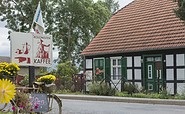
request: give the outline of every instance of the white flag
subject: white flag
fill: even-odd
[[[40,2],[39,2],[36,12],[34,16],[34,19],[32,25],[34,24],[35,23],[36,24],[34,29],[37,34],[43,34],[44,32],[44,25],[42,17],[42,12],[40,6]],[[32,27],[33,27],[33,26],[32,26]]]

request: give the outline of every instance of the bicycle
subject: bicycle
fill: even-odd
[[[33,85],[33,87],[17,87],[17,91],[25,91],[25,90],[28,92],[23,92],[29,95],[32,99],[34,103],[36,102],[33,99],[34,96],[37,96],[37,102],[36,100],[37,104],[39,102],[40,104],[39,105],[43,106],[40,101],[39,100],[39,96],[42,95],[42,97],[45,96],[45,100],[42,101],[44,102],[48,102],[46,103],[47,107],[45,111],[41,111],[37,109],[33,110],[34,113],[39,114],[62,114],[62,101],[54,94],[46,92],[43,88],[45,85],[44,83],[40,83],[34,82]],[[17,101],[16,100],[18,99],[15,99],[11,100],[9,104],[3,104],[3,105],[0,109],[0,111],[7,112],[11,111],[12,112],[14,113],[12,114],[23,114],[19,111],[21,110],[19,106],[18,105]],[[12,107],[17,107],[14,109],[12,109]],[[26,112],[26,114],[30,113],[31,112]]]

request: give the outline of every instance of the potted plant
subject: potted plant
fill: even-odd
[[[43,91],[50,93],[52,92],[55,86],[54,82],[56,79],[57,78],[53,75],[46,75],[42,76],[35,81],[38,82],[44,85],[42,87]]]

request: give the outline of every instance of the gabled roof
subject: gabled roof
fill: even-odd
[[[185,27],[184,22],[177,18],[174,12],[174,9],[177,8],[177,2],[173,2],[173,0],[136,0],[127,6],[123,8],[114,15],[113,15],[109,21],[99,33],[85,49],[83,50],[82,55],[98,55],[107,54],[122,53],[135,52],[155,50],[171,49],[178,48],[185,48]]]

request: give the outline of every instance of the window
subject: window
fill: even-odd
[[[153,75],[152,77],[152,65],[148,65],[148,79],[152,79]]]
[[[95,74],[96,78],[95,77],[96,81],[99,81],[103,79],[104,77],[104,58],[94,58],[93,62],[94,60],[93,69],[93,73]]]
[[[111,76],[113,80],[116,80],[121,79],[121,58],[115,58],[111,59],[111,67],[112,65],[111,70]]]
[[[147,59],[145,59],[149,62],[156,61],[161,61],[161,57],[147,57]]]
[[[151,57],[147,57],[147,61],[155,61],[153,59],[155,58]]]

